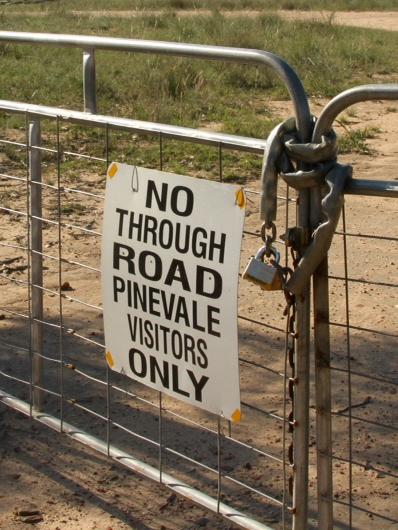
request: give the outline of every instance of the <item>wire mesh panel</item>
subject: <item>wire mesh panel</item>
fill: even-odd
[[[332,371],[333,461],[335,528],[353,528],[380,529],[395,528],[398,522],[397,497],[397,422],[396,395],[398,382],[396,357],[397,351],[397,295],[398,280],[397,275],[398,241],[396,235],[397,213],[395,200],[370,197],[347,197],[340,226],[336,235],[331,255],[330,278],[330,311],[332,344]]]
[[[256,286],[241,280],[239,291],[240,374],[243,418],[241,423],[234,424],[173,399],[110,370],[105,362],[99,263],[106,170],[112,160],[228,182],[239,182],[245,187],[248,203],[242,249],[242,268],[261,244],[258,211],[258,187],[261,159],[257,154],[225,149],[221,143],[212,147],[168,139],[159,134],[145,136],[129,131],[115,131],[109,122],[98,128],[89,123],[77,126],[59,117],[37,120],[24,113],[10,116],[3,112],[0,145],[0,192],[1,196],[0,277],[1,288],[0,393],[4,402],[116,459],[121,463],[181,493],[247,528],[291,528],[291,407],[288,379],[292,374],[294,360],[289,358],[287,346],[291,325],[284,315],[285,300],[282,292],[264,293]],[[295,223],[295,200],[282,185],[280,190],[278,227]]]

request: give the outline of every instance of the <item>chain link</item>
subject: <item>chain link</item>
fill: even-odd
[[[291,440],[287,451],[291,474],[288,479],[288,490],[291,497],[293,497],[294,471],[294,457],[293,434],[295,425],[294,412],[294,392],[296,383],[295,372],[295,340],[297,336],[296,327],[296,297],[286,289],[287,278],[292,274],[292,270],[288,268],[283,268],[283,289],[286,301],[286,306],[283,315],[287,317],[287,327],[286,352],[290,373],[288,380],[288,393],[291,404],[291,410],[288,416],[288,431],[291,436]],[[298,259],[295,251],[291,247],[291,255],[293,259],[293,268],[297,266]]]

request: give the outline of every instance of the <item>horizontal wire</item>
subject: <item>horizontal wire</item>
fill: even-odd
[[[366,284],[378,286],[387,287],[397,288],[398,284],[389,283],[385,282],[375,281],[366,280],[366,279],[351,278],[340,276],[329,275],[328,278],[334,280],[343,281],[343,282],[347,281],[348,282]]]
[[[297,200],[298,199],[280,195],[276,195],[276,199],[277,199],[281,202],[297,202]],[[251,194],[259,196],[262,195],[262,192],[249,188],[243,187],[244,192],[247,194]]]
[[[40,318],[35,317],[31,317],[32,322],[36,322],[46,326],[49,327],[59,329],[62,327],[60,325],[55,323],[39,319]]]
[[[398,241],[398,237],[388,236],[372,235],[370,234],[352,233],[340,231],[336,231],[335,234],[340,235],[344,235],[350,237],[366,238],[380,240],[394,241]]]
[[[0,209],[2,211],[4,211],[13,214],[25,217],[27,217],[27,213],[25,212],[24,212],[1,206]]]
[[[181,453],[178,451],[167,446],[161,446],[164,451],[177,456],[181,458],[199,466],[215,474],[218,474],[218,470],[214,469],[207,465],[202,462],[196,460],[183,453]]]
[[[0,143],[6,144],[9,145],[13,145],[26,148],[26,147],[30,147],[25,143],[21,143],[19,142],[2,139],[0,139]]]
[[[9,244],[9,243],[0,242],[0,246],[3,247],[11,248],[19,250],[28,251],[29,249],[29,247],[18,245]]]
[[[30,382],[19,378],[15,376],[8,374],[2,370],[0,370],[0,375],[8,379],[21,383],[26,385],[30,385]]]
[[[224,475],[224,478],[229,480],[265,498],[279,505],[279,506],[283,506],[285,504],[281,501],[271,496],[252,487],[228,475]]]
[[[329,321],[329,326],[341,327],[359,331],[365,331],[363,332],[373,333],[378,335],[387,336],[391,337],[398,338],[398,334],[395,334],[387,332],[379,331],[371,328],[367,328],[359,326],[355,326],[351,324],[348,327],[347,324],[340,323]]]
[[[62,364],[60,360],[43,354],[32,350],[32,353],[36,356],[43,359],[44,360],[58,364]]]
[[[77,303],[97,310],[102,312],[103,311],[102,307],[94,305],[76,298],[70,296],[63,293],[60,293],[51,289],[32,283],[31,282],[31,286],[39,290],[49,294],[53,294],[55,296],[61,297],[63,298]],[[20,280],[17,281],[23,282],[24,281]],[[23,283],[27,284],[27,281]],[[2,276],[1,273],[0,276]]]
[[[22,317],[22,318],[30,320],[31,317],[30,314],[26,314],[20,313],[17,312],[4,307],[1,307],[0,305],[0,310],[6,313],[10,314],[14,316]]]
[[[68,223],[55,221],[50,219],[32,215],[33,216],[30,216],[31,219],[38,220],[48,224],[54,225],[58,227],[59,226],[75,230],[79,230],[89,234],[90,235],[100,236],[103,235],[99,232],[79,226]]]
[[[398,381],[394,381],[390,379],[383,378],[372,375],[366,374],[362,372],[355,371],[351,369],[349,370],[344,368],[340,368],[335,366],[330,366],[331,370],[332,370],[345,373],[349,373],[353,375],[365,378],[386,384],[392,385],[394,386],[398,386]]]
[[[70,193],[80,194],[103,200],[105,199],[105,195],[101,194],[97,194],[92,192],[90,192],[83,190],[79,190],[75,188],[64,187],[61,191],[65,192]]]
[[[241,404],[246,407],[257,412],[259,412],[272,418],[282,422],[287,422],[289,421],[285,418],[274,413],[263,410],[256,406],[243,401],[241,401]]]
[[[110,422],[113,426],[118,428],[129,434],[134,437],[140,439],[149,443],[157,447],[159,447],[159,442],[156,441],[139,434],[135,432],[121,424],[112,420],[110,420]]]
[[[258,368],[265,370],[279,377],[281,377],[285,379],[289,379],[288,378],[285,374],[273,369],[250,360],[240,357],[239,359],[241,363],[242,362],[255,367]]]
[[[285,334],[286,330],[258,321],[242,315],[238,315],[238,318],[242,320],[250,322],[266,328],[271,329],[275,331],[281,332],[281,333]]]
[[[37,186],[41,188],[48,189],[61,193],[69,194],[70,193],[79,194],[92,197],[98,199],[104,200],[106,195],[90,192],[85,190],[81,190],[64,186],[60,188],[58,186],[44,182],[30,181],[29,179],[28,181],[32,186]],[[11,180],[15,180],[21,182],[21,184],[26,184],[27,181],[26,178],[14,176],[8,174],[0,173],[0,177],[4,180],[8,179]]]
[[[14,180],[19,182],[22,184],[26,185],[27,180],[26,176],[24,177],[19,177],[14,175],[10,175],[6,173],[0,173],[0,178],[2,178],[4,180]]]
[[[398,475],[395,474],[389,471],[379,468],[377,468],[370,464],[371,463],[364,464],[360,462],[354,460],[350,460],[336,455],[332,455],[332,459],[335,460],[343,462],[343,463],[352,464],[362,468],[365,470],[369,470],[370,469],[377,472],[390,476],[390,477],[398,479]]]
[[[62,398],[61,393],[56,392],[49,389],[41,386],[37,384],[32,383],[32,388],[37,389],[41,391],[54,396],[58,398]]]
[[[107,384],[106,381],[104,381],[96,377],[92,376],[81,370],[73,366],[72,370],[76,373],[87,379],[95,382],[104,386],[108,385]],[[68,364],[69,363],[64,363],[64,366],[69,367]]]
[[[31,151],[35,150],[46,153],[58,154],[58,149],[50,148],[42,146],[31,146],[23,143],[1,139],[0,144],[2,143],[8,145],[14,145],[20,147],[27,148]],[[61,156],[65,155],[70,156],[102,162],[106,162],[106,159],[100,157],[96,157],[92,155],[88,155],[71,151],[61,151],[60,154]]]
[[[25,347],[10,343],[1,338],[0,339],[0,343],[12,349],[19,350],[23,351],[24,352],[30,353],[31,351],[30,349]],[[40,355],[42,354],[37,354]]]
[[[112,390],[115,390],[126,395],[127,396],[137,400],[146,404],[154,408],[158,408],[158,404],[156,404],[131,392],[116,385],[112,384],[111,386]]]
[[[9,282],[13,282],[20,286],[21,285],[25,285],[23,286],[29,285],[29,282],[27,280],[23,280],[17,279],[11,276],[7,276],[6,274],[0,272],[0,278],[4,278],[3,279],[8,281]]]
[[[35,284],[30,283],[31,286],[43,292],[56,296],[60,296],[63,298],[91,308],[102,312],[104,308],[89,303],[73,297],[71,297],[63,293],[59,293],[51,289]],[[0,273],[0,278],[19,284],[24,285],[28,285],[28,280],[19,280],[13,277],[9,277],[2,273]],[[35,318],[33,318],[32,321],[38,322],[43,324],[52,326],[57,327],[57,325],[52,323]],[[21,314],[15,313],[19,316],[26,316]]]
[[[96,417],[105,421],[106,423],[108,420],[108,418],[96,412],[89,408],[82,405],[72,398],[65,398],[64,396],[64,401],[66,402],[72,406],[80,409]],[[61,395],[58,396],[61,397]]]
[[[92,155],[88,155],[80,153],[78,153],[70,151],[64,151],[60,154],[62,155],[73,156],[79,158],[94,160],[100,162],[107,162],[106,158],[96,157]],[[53,151],[56,152],[56,150]]]
[[[69,328],[68,330],[64,330],[69,334],[75,336],[91,344],[92,344],[101,348],[105,348],[105,344],[99,342],[84,336],[76,332],[72,329]]]
[[[398,432],[398,427],[397,427],[393,425],[389,425],[359,417],[357,416],[345,414],[340,412],[332,411],[331,410],[331,414],[338,417],[344,417],[349,419],[350,418],[353,420],[362,422],[379,427],[396,432]]]
[[[336,499],[334,499],[334,503],[346,506],[354,509],[385,520],[390,521],[388,522],[398,523],[398,519],[393,519],[389,517],[370,510],[363,508],[351,503],[348,503],[344,501]]]
[[[60,260],[58,256],[53,256],[44,252],[37,251],[32,249],[32,254],[38,255],[57,262],[65,263],[74,265],[99,273],[101,273],[101,269],[96,268],[86,264],[65,258],[61,258],[61,260]]]

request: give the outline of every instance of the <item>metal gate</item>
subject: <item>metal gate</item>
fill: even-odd
[[[391,420],[355,415],[352,409],[377,398],[356,398],[356,378],[366,379],[374,397],[382,394],[381,384],[395,390],[397,383],[391,362],[391,375],[377,373],[376,367],[357,369],[352,358],[358,332],[396,339],[396,333],[389,323],[380,330],[351,319],[348,290],[359,282],[379,288],[397,288],[397,281],[384,281],[384,276],[365,278],[352,276],[348,267],[349,237],[397,244],[395,234],[356,234],[347,228],[345,209],[334,241],[343,241],[343,259],[329,277],[326,258],[313,273],[315,376],[314,410],[310,405],[310,297],[309,276],[283,318],[285,299],[280,291],[264,295],[264,308],[252,304],[260,294],[258,287],[245,282],[240,284],[240,350],[243,420],[238,426],[182,404],[110,371],[104,359],[101,312],[99,256],[103,194],[106,170],[112,159],[138,164],[138,154],[124,154],[125,140],[157,151],[154,167],[167,170],[172,141],[187,142],[187,149],[210,149],[212,164],[206,178],[224,180],[226,172],[243,182],[250,204],[243,240],[242,267],[261,240],[258,216],[260,190],[251,169],[244,174],[236,168],[239,152],[258,160],[267,148],[267,141],[147,122],[96,115],[94,51],[107,49],[253,63],[272,68],[285,84],[293,102],[299,141],[317,143],[330,129],[335,117],[352,103],[374,99],[398,99],[398,85],[358,87],[337,97],[325,107],[314,129],[305,92],[295,72],[277,56],[262,51],[120,39],[0,32],[0,41],[82,47],[86,113],[0,100],[3,128],[1,139],[2,238],[0,242],[2,301],[0,376],[1,382],[0,401],[42,423],[100,451],[129,468],[159,482],[245,528],[308,528],[309,495],[314,495],[307,478],[316,457],[317,479],[311,478],[318,488],[318,517],[310,501],[310,522],[321,528],[371,528],[355,518],[357,511],[375,519],[375,524],[397,522],[397,513],[382,513],[355,501],[359,469],[371,470],[392,481],[397,475],[388,463],[377,465],[356,454],[354,428],[362,422],[374,429],[384,429],[390,434],[382,439],[391,447],[396,431]],[[278,191],[276,225],[280,233],[297,224],[301,235],[296,258],[297,262],[310,242],[310,232],[324,219],[318,186],[299,189],[297,209],[295,191],[282,182]],[[398,188],[395,182],[367,181],[347,178],[344,191],[346,195],[397,197]],[[316,411],[316,455],[308,449],[313,421],[312,410]],[[346,380],[347,403],[336,390],[336,375]],[[338,481],[338,467],[347,466],[347,486]],[[338,343],[338,354],[330,355],[330,328]],[[328,282],[337,282],[329,307]],[[389,345],[381,344],[380,353],[386,356]],[[345,339],[346,355],[342,353],[341,340]],[[286,248],[286,264],[292,262]],[[278,238],[273,244],[285,246]]]

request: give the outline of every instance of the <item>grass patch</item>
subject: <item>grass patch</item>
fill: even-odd
[[[292,22],[284,21],[276,16],[261,16],[253,19],[225,17],[221,15],[178,18],[170,14],[129,19],[108,18],[105,26],[103,19],[93,19],[65,14],[55,14],[44,17],[9,17],[5,15],[0,19],[0,30],[43,31],[73,33],[188,42],[263,49],[271,51],[281,56],[297,71],[309,95],[330,97],[354,84],[369,83],[374,75],[387,77],[398,71],[398,41],[394,33],[341,27],[324,23]],[[262,136],[270,129],[264,103],[265,97],[287,98],[286,89],[271,71],[258,67],[213,61],[190,60],[129,53],[97,52],[97,87],[99,112],[135,118],[197,127],[207,121],[228,122],[229,132],[237,132],[242,121],[253,124],[248,128]],[[82,107],[81,50],[37,46],[1,44],[0,49],[0,79],[2,90],[2,98],[78,109]]]
[[[398,41],[394,33],[336,26],[327,22],[288,22],[275,15],[264,15],[256,17],[227,17],[217,12],[211,16],[177,17],[173,12],[131,18],[109,17],[93,18],[74,15],[62,8],[62,2],[51,2],[35,7],[42,10],[44,16],[30,16],[31,6],[18,6],[18,11],[26,10],[27,16],[13,16],[4,8],[0,20],[0,29],[81,34],[187,42],[262,49],[271,51],[282,57],[296,70],[310,96],[331,97],[353,85],[371,83],[374,76],[389,78],[398,72]],[[286,89],[274,73],[264,68],[223,62],[172,58],[150,55],[100,51],[96,53],[98,113],[199,128],[217,124],[217,129],[228,133],[265,138],[279,119],[266,107],[269,99],[289,99]],[[4,44],[0,44],[0,74],[1,98],[5,99],[77,109],[82,109],[82,51],[76,49]],[[200,175],[206,171],[216,176],[220,165],[217,157],[207,147],[197,151],[190,145],[166,141],[164,145],[164,161],[166,170]],[[139,145],[132,137],[112,133],[112,144],[119,146],[109,154],[130,163],[159,167],[158,145],[154,142]],[[259,170],[261,162],[230,152],[225,154],[224,179],[240,180],[238,168],[242,163],[246,177]],[[81,145],[86,151],[100,144],[103,132],[79,128],[72,128],[61,137],[72,144],[71,150],[78,151]],[[358,133],[351,133],[342,142],[342,150],[366,150],[366,140]],[[68,8],[90,9],[94,3],[69,0]],[[0,122],[10,129],[19,122],[16,118],[0,116]],[[107,8],[126,8],[126,2],[115,0]],[[66,168],[72,176],[76,163],[68,161]],[[95,5],[98,10],[104,5],[100,0]],[[105,156],[102,150],[94,156]],[[148,8],[153,4],[149,1],[145,3]]]
[[[164,10],[168,9],[181,10],[206,9],[214,9],[215,0],[112,0],[111,5],[109,0],[68,0],[67,2],[59,0],[48,0],[44,2],[37,0],[25,0],[31,9],[69,10],[73,9],[82,10],[106,10],[110,9],[121,10]],[[295,10],[311,10],[315,9],[330,10],[397,10],[398,7],[395,0],[334,0],[332,6],[330,0],[217,0],[217,10],[241,10],[245,9],[268,10],[274,9]],[[16,9],[20,10],[20,0],[0,0],[0,6],[5,3],[9,9],[15,3]]]
[[[354,152],[360,154],[364,154],[368,155],[373,153],[367,142],[367,140],[375,138],[380,131],[380,129],[373,127],[366,127],[366,128],[349,131],[339,138],[339,153],[350,153]]]

